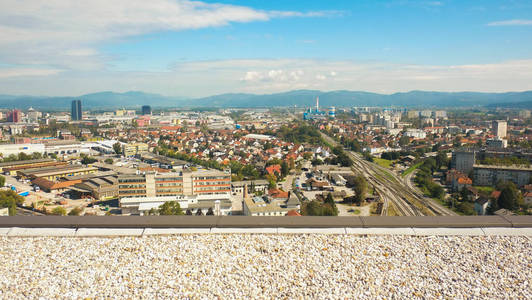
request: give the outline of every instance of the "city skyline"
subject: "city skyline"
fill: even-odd
[[[331,4],[320,1],[293,2],[271,1],[264,3],[257,1],[208,1],[198,2],[159,0],[147,3],[93,2],[89,4],[76,4],[60,1],[43,5],[33,2],[19,3],[2,2],[1,9],[0,91],[5,94],[60,96],[71,96],[107,90],[118,92],[137,90],[171,96],[198,97],[231,92],[273,93],[299,89],[340,90],[359,90],[389,94],[413,90],[499,92],[532,90],[532,42],[527,38],[532,30],[530,15],[532,4],[522,1],[505,2],[485,1],[482,5],[452,1],[400,1],[366,2],[337,1]]]

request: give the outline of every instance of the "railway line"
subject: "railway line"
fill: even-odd
[[[455,213],[428,199],[421,194],[415,187],[400,179],[394,174],[388,170],[378,165],[365,160],[360,154],[348,150],[344,150],[353,161],[353,170],[363,175],[379,194],[383,201],[383,207],[381,215],[387,215],[391,205],[395,208],[397,214],[403,216],[443,215],[456,215]],[[332,145],[339,145],[332,138],[322,133],[323,138]]]

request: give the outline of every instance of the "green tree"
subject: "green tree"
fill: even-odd
[[[336,206],[337,205],[332,206],[328,204],[324,204],[322,207],[321,211],[321,215],[324,216],[337,216],[338,214],[338,210]]]
[[[9,215],[12,216],[16,215],[16,209],[17,205],[21,205],[24,201],[24,198],[15,192],[11,190],[0,190],[0,208],[8,208],[9,210]]]
[[[360,205],[364,202],[366,198],[367,188],[367,182],[364,176],[360,175],[359,175],[355,177],[353,190],[355,191],[355,200],[358,205]]]
[[[337,216],[338,214],[338,209],[334,200],[332,193],[328,193],[328,194],[324,202],[324,204],[322,208],[322,215],[327,216]]]
[[[163,204],[159,207],[158,211],[160,215],[183,215],[183,213],[179,203],[176,201],[168,201]]]
[[[5,182],[6,180],[4,176],[0,175],[0,187],[1,187],[5,186]]]
[[[289,172],[289,167],[286,161],[282,161],[281,166],[281,173],[283,177],[287,176]]]
[[[465,187],[464,186],[460,192],[460,195],[461,201],[465,202],[469,202],[470,200],[469,194],[470,194],[468,189]]]
[[[510,182],[506,184],[504,188],[501,191],[501,193],[498,199],[498,204],[499,208],[504,208],[510,210],[514,210],[518,208],[519,193],[517,189],[514,184]]]
[[[335,205],[334,199],[332,195],[332,193],[328,193],[326,198],[324,202],[325,203],[331,205]]]
[[[107,164],[113,164],[113,162],[114,162],[112,158],[108,158],[103,161]]]
[[[72,209],[68,214],[70,216],[79,216],[81,214],[82,210],[80,207],[76,207]]]
[[[98,160],[92,157],[87,156],[83,156],[81,162],[81,163],[86,165],[91,164],[97,161]]]
[[[18,159],[19,161],[28,160],[32,159],[33,158],[29,155],[22,152],[21,151],[18,155]]]
[[[120,143],[118,142],[117,142],[113,144],[113,149],[116,154],[122,154],[122,148]]]
[[[405,146],[409,144],[410,142],[410,138],[408,136],[404,135],[399,139],[399,145],[401,146]]]
[[[62,206],[58,206],[53,209],[52,208],[51,214],[54,215],[62,216],[66,215],[66,211],[65,208],[61,207]]]
[[[305,205],[304,215],[314,216],[320,216],[322,211],[321,204],[317,201],[314,200],[309,202]]]

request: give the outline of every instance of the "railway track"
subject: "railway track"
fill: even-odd
[[[358,154],[345,149],[346,152],[353,161],[353,170],[362,174],[381,196],[384,203],[381,215],[386,215],[391,204],[396,210],[399,215],[406,216],[441,215],[456,215],[455,213],[441,206],[436,204],[431,200],[424,197],[421,193],[406,182],[398,178],[390,171],[376,164],[367,161]],[[339,145],[332,138],[322,133],[322,135],[327,141],[333,145]]]
[[[390,204],[394,206],[399,214],[405,216],[414,216],[423,215],[423,213],[409,202],[402,196],[402,192],[397,189],[389,180],[376,172],[369,166],[365,162],[358,159],[355,154],[350,153],[354,162],[353,168],[365,177],[372,185],[376,190],[384,201],[383,211],[385,214]]]

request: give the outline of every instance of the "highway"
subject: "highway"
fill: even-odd
[[[409,184],[389,170],[366,160],[360,154],[347,150],[345,151],[354,162],[353,167],[354,172],[361,174],[365,177],[370,185],[375,188],[383,201],[383,209],[381,215],[385,216],[390,214],[392,210],[395,211],[395,215],[404,216],[421,216],[426,215],[430,216],[437,215],[457,215],[455,213],[446,208],[423,196],[419,190],[410,183]],[[339,145],[336,141],[322,132],[322,137],[330,144],[334,146]]]

